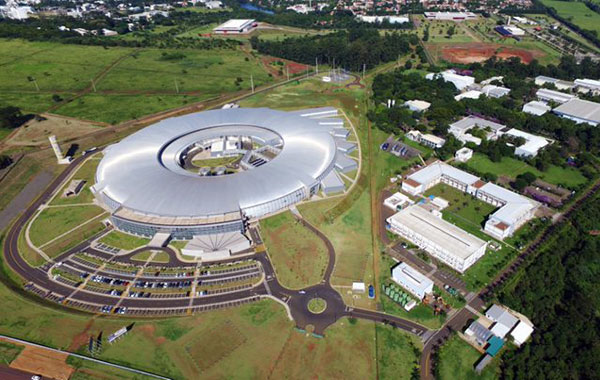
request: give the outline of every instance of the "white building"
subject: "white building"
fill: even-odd
[[[579,124],[582,123],[586,123],[593,126],[597,126],[600,122],[600,104],[585,100],[575,98],[561,105],[553,110],[554,113],[560,116],[574,121]]]
[[[531,101],[523,105],[522,111],[533,115],[540,116],[546,113],[551,110],[551,107],[546,104],[546,103],[539,101]]]
[[[407,107],[412,111],[417,112],[423,112],[430,108],[431,104],[431,103],[425,101],[419,100],[408,100],[403,104]]]
[[[535,85],[540,87],[546,84],[552,84],[559,90],[570,90],[575,87],[575,83],[545,76],[537,76],[535,79]]]
[[[473,128],[483,129],[486,133],[486,138],[489,140],[493,140],[498,137],[502,129],[506,128],[507,126],[474,116],[468,116],[454,123],[450,124],[448,132],[452,134],[460,141],[464,143],[472,142],[478,145],[481,143],[481,139],[469,133]]]
[[[392,269],[392,279],[398,284],[421,300],[428,294],[433,293],[433,284],[435,283],[412,267],[403,262],[401,262]]]
[[[248,33],[254,29],[257,25],[254,19],[231,19],[213,29],[213,32],[217,34],[243,34]]]
[[[223,5],[221,1],[217,0],[212,0],[214,1],[209,1],[205,2],[205,4],[206,8],[211,9],[218,9],[223,7]]]
[[[542,101],[547,102],[552,102],[560,104],[563,104],[573,99],[578,98],[574,95],[568,94],[562,92],[546,89],[539,89],[536,93],[537,98]]]
[[[505,96],[510,93],[511,90],[509,88],[493,85],[485,85],[481,90],[482,93],[489,97],[495,98],[499,98]]]
[[[372,16],[358,15],[357,20],[368,23],[381,23],[385,21],[389,22],[391,24],[400,24],[409,22],[409,17],[404,15],[400,16]]]
[[[485,312],[485,316],[490,320],[494,322],[494,324],[490,330],[492,333],[500,338],[504,338],[515,326],[520,320],[517,318],[504,308],[498,305],[494,304]]]
[[[425,17],[429,20],[455,21],[460,21],[477,19],[477,15],[472,12],[424,12]]]
[[[461,273],[465,271],[486,253],[487,243],[437,216],[417,204],[404,209],[387,219],[390,230],[426,251],[439,260]]]
[[[574,82],[577,87],[577,91],[587,93],[591,91],[592,93],[596,94],[600,93],[600,81],[596,80],[588,79],[576,79]]]
[[[539,203],[504,188],[491,183],[485,183],[480,178],[447,164],[438,161],[410,175],[402,184],[402,190],[412,195],[420,195],[430,188],[440,183],[446,184],[499,208],[499,209],[489,216],[484,228],[485,232],[499,239],[510,236],[523,224],[533,218]]]
[[[533,326],[523,320],[519,320],[519,322],[510,333],[513,338],[514,343],[518,346],[522,345],[525,342],[529,339],[534,330]]]
[[[470,90],[455,96],[454,99],[457,101],[459,101],[466,98],[467,99],[477,99],[483,94],[481,91],[475,90]]]
[[[476,82],[474,77],[456,74],[453,70],[448,70],[438,73],[428,73],[425,78],[429,80],[434,80],[440,78],[442,78],[445,82],[449,82],[453,83],[458,90],[462,91],[467,87],[472,85]]]
[[[396,192],[396,193],[389,197],[384,200],[384,205],[394,211],[399,211],[406,206],[414,204],[414,202],[408,197],[400,192]]]
[[[515,154],[522,157],[535,157],[539,151],[549,144],[549,142],[546,138],[528,133],[514,128],[502,134],[514,137],[519,137],[524,138],[526,142],[522,145],[515,148]]]
[[[466,162],[473,157],[473,150],[469,148],[465,147],[463,147],[455,152],[455,160],[461,162]]]
[[[410,140],[417,142],[421,144],[429,147],[433,149],[441,148],[445,143],[445,139],[435,136],[431,134],[423,134],[416,130],[412,130],[406,133],[406,137]]]

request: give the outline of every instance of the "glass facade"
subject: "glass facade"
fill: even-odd
[[[146,223],[137,222],[121,218],[113,215],[111,219],[115,228],[123,231],[129,233],[142,236],[151,237],[158,233],[170,233],[173,239],[188,240],[192,239],[195,235],[218,234],[222,233],[239,231],[243,233],[245,229],[243,221],[241,219],[233,221],[215,224],[184,226],[177,226],[157,225]]]

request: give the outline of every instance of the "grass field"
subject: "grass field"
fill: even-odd
[[[137,254],[132,257],[131,259],[136,261],[145,262],[154,254],[154,256],[150,262],[155,263],[168,263],[169,261],[169,254],[165,252],[160,251],[155,253],[151,251],[145,251]]]
[[[100,242],[115,248],[119,248],[125,250],[132,250],[137,248],[143,246],[147,245],[150,241],[150,239],[145,238],[128,234],[115,230],[104,236],[100,240]]]
[[[73,206],[69,207],[45,208],[33,222],[30,229],[30,237],[33,244],[39,247],[66,232],[79,226],[94,217],[99,215],[104,212],[100,207],[94,206]]]
[[[23,350],[24,346],[11,343],[10,342],[0,341],[0,363],[3,365],[7,365],[11,363],[20,353]]]
[[[472,224],[474,228],[482,227],[489,214],[491,214],[495,209],[495,207],[477,199],[450,186],[445,184],[439,184],[426,191],[424,195],[428,197],[431,195],[445,199],[449,202],[449,206],[441,212],[446,213],[451,213],[457,218],[462,219],[464,222]]]
[[[596,13],[590,9],[582,2],[581,2],[550,0],[540,0],[544,5],[555,9],[559,15],[569,20],[581,28],[594,31],[600,33],[600,14]]]
[[[316,235],[296,221],[290,212],[285,212],[260,221],[262,235],[279,280],[285,287],[296,289],[303,288],[320,282],[328,262],[327,249],[323,241]]]
[[[95,175],[100,159],[92,158],[85,161],[77,170],[72,177],[57,194],[50,204],[53,205],[68,205],[84,203],[91,203],[94,198],[90,188],[95,182]],[[71,180],[85,180],[86,183],[77,196],[67,197],[62,197],[65,190],[70,184]]]
[[[499,367],[498,360],[493,360],[482,372],[480,376],[474,370],[474,366],[477,361],[482,355],[475,349],[455,334],[441,347],[438,356],[438,362],[436,368],[436,379],[442,380],[471,379],[480,379],[490,380],[498,378]]]
[[[0,105],[17,105],[26,111],[40,113],[55,107],[52,111],[58,114],[90,120],[115,123],[213,98],[235,91],[249,89],[251,85],[251,75],[255,86],[271,82],[272,78],[258,58],[246,53],[242,49],[210,50],[180,49],[146,49],[73,45],[44,42],[29,42],[16,39],[10,40],[0,39],[0,63],[4,66],[0,74]],[[58,104],[51,98],[56,94],[65,101]]]
[[[542,172],[522,161],[511,157],[502,157],[501,162],[493,162],[485,155],[477,153],[467,162],[468,166],[481,173],[492,173],[501,176],[505,176],[513,178],[520,174],[527,172],[531,172],[541,179],[550,183],[567,187],[575,187],[586,183],[587,179],[577,170],[570,167],[564,168],[553,165],[546,171]]]

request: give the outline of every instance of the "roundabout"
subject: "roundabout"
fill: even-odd
[[[318,314],[322,313],[326,310],[327,306],[327,302],[323,299],[318,297],[315,297],[310,300],[307,305],[308,310],[314,314]]]

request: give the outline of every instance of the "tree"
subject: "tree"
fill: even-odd
[[[2,169],[6,168],[11,165],[13,161],[11,157],[7,155],[0,155],[0,169]]]
[[[23,124],[29,118],[23,115],[18,107],[10,106],[6,106],[8,107],[0,108],[0,127],[7,128],[16,128]]]

